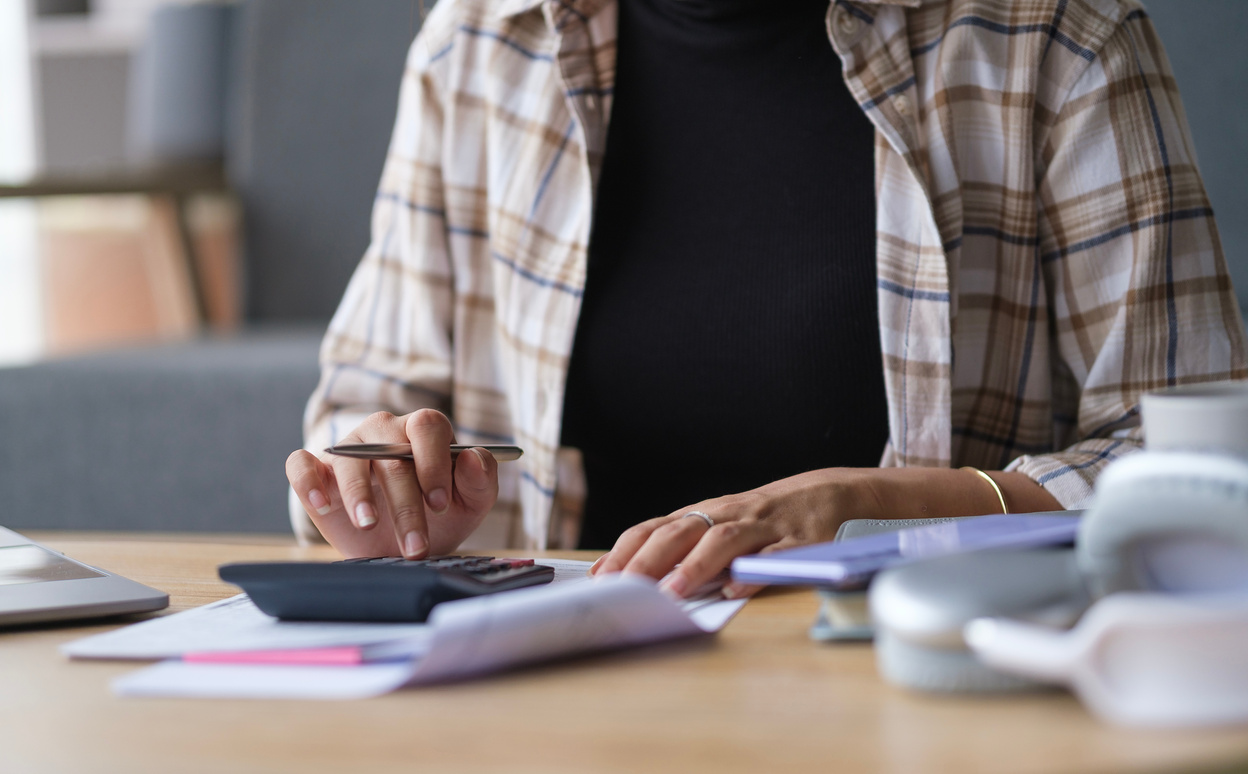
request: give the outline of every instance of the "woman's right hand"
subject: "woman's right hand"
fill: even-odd
[[[401,555],[410,559],[452,553],[479,525],[496,500],[498,492],[497,461],[483,449],[465,451],[452,460],[449,446],[456,441],[449,418],[434,409],[422,409],[402,417],[383,412],[371,415],[340,443],[411,443],[414,460],[369,461],[323,453],[318,456],[304,449],[293,452],[286,461],[287,478],[309,517],[329,543],[347,558]]]

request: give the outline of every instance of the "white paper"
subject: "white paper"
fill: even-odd
[[[430,618],[434,639],[413,676],[413,683],[432,683],[479,675],[526,663],[707,633],[677,604],[660,592],[653,581],[634,576],[615,575],[585,584],[571,584],[555,588],[538,588],[445,603],[436,607]],[[726,601],[720,604],[738,611],[744,601]]]
[[[387,623],[313,622],[280,621],[262,612],[244,594],[186,611],[157,618],[63,645],[61,651],[72,658],[95,659],[129,659],[144,660],[177,658],[189,652],[272,650],[367,645],[410,638],[412,651],[422,651],[421,641],[430,637],[428,624]],[[592,563],[573,560],[542,559],[539,563],[556,569],[552,583],[584,582],[589,580],[586,573]]]
[[[364,698],[380,695],[396,689],[408,682],[415,667],[413,662],[375,664],[335,667],[282,666],[202,664],[168,661],[126,675],[113,681],[113,690],[117,695],[140,697],[239,698],[263,699],[268,698],[340,700]]]
[[[421,652],[406,661],[353,667],[164,663],[118,679],[113,690],[124,696],[166,696],[305,699],[309,698],[342,699],[377,695],[407,684],[419,685],[465,679],[529,663],[719,631],[746,602],[712,595],[678,603],[661,593],[653,581],[641,577],[617,575],[591,581],[584,577],[585,562],[581,567],[567,566],[563,581],[550,585],[444,603],[435,608],[424,630]],[[160,620],[173,620],[203,610],[192,627],[200,633],[211,627],[215,616],[238,617],[229,605],[215,604]],[[205,650],[200,641],[187,650]],[[293,624],[272,622],[280,629]],[[129,652],[139,649],[129,642]],[[292,647],[286,639],[280,647]]]
[[[713,599],[707,600],[685,602],[682,606],[682,610],[705,632],[710,633],[719,631],[736,615],[748,600],[744,599],[734,600],[728,600],[717,594]]]
[[[430,636],[428,624],[313,622],[284,622],[263,613],[243,594],[187,611],[157,618],[66,644],[61,647],[63,653],[73,658],[94,659],[136,659],[143,660],[175,658],[189,652],[271,650],[331,647],[372,644],[410,638],[417,642]]]
[[[552,567],[555,571],[552,583],[561,583],[591,580],[587,573],[593,562],[574,560],[543,558],[535,561],[536,564]]]

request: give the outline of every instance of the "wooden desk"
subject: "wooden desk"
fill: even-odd
[[[911,695],[880,683],[866,645],[830,646],[813,643],[805,635],[817,605],[810,591],[781,591],[755,598],[718,637],[588,658],[458,685],[406,690],[377,699],[351,702],[206,701],[114,698],[108,681],[137,667],[127,663],[69,662],[55,650],[58,644],[111,628],[105,625],[49,627],[0,633],[0,770],[7,774],[34,772],[271,772],[494,771],[550,773],[601,771],[761,772],[784,771],[988,772],[1189,771],[1248,762],[1248,731],[1137,731],[1102,726],[1065,693],[984,699]],[[73,556],[170,592],[175,612],[235,593],[216,579],[215,566],[226,561],[332,557],[329,548],[298,548],[289,538],[160,536],[48,533],[31,536]]]

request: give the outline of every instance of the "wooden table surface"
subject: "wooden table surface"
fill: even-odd
[[[877,676],[870,646],[815,644],[805,634],[818,606],[812,591],[769,591],[754,600],[716,637],[580,659],[457,685],[405,690],[371,700],[336,702],[119,699],[110,694],[109,681],[139,667],[131,662],[69,662],[56,649],[62,643],[110,629],[114,624],[48,626],[0,631],[0,773],[50,772],[273,772],[502,771],[524,773],[623,771],[1075,772],[1228,770],[1248,761],[1248,728],[1189,731],[1126,730],[1100,724],[1065,692],[986,698],[915,695],[884,685]],[[87,563],[107,568],[171,593],[171,611],[185,610],[235,593],[216,578],[216,566],[227,561],[333,558],[328,548],[299,548],[287,537],[31,533],[31,537]]]

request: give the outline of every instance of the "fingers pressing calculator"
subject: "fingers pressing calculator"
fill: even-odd
[[[510,559],[476,556],[452,556],[409,561],[400,557],[364,558],[328,563],[291,562],[283,563],[242,563],[222,565],[219,569],[221,579],[241,587],[262,612],[286,620],[389,622],[424,622],[436,603],[547,583],[554,578],[554,568],[534,563],[533,559]]]

